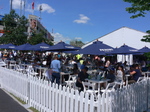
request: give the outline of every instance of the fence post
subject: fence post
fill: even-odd
[[[150,96],[150,81],[148,77],[147,80],[147,109],[149,109],[150,105],[150,98],[149,100]]]
[[[28,101],[28,105],[31,106],[30,103],[30,82],[31,80],[29,75],[26,75],[28,80],[26,81],[28,81],[27,84],[27,93]]]

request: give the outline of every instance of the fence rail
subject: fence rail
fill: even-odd
[[[34,107],[35,108],[41,112],[141,112],[147,110],[150,105],[150,79],[144,79],[144,80],[134,84],[130,85],[127,87],[123,87],[122,89],[118,89],[115,91],[109,93],[101,94],[103,95],[98,95],[98,98],[95,102],[94,96],[87,93],[86,94],[82,92],[80,93],[76,90],[68,88],[64,86],[58,85],[32,76],[28,76],[27,74],[23,74],[14,70],[5,68],[4,67],[0,67],[0,86],[9,92],[15,95],[24,101],[30,106]]]

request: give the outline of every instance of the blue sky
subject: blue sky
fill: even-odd
[[[69,43],[70,40],[74,40],[75,39],[80,40],[85,43],[96,39],[115,30],[120,28],[124,26],[138,30],[145,32],[150,29],[149,25],[150,23],[149,18],[150,20],[150,14],[147,14],[145,18],[141,17],[134,19],[130,19],[131,14],[125,11],[125,8],[130,6],[131,4],[127,3],[122,0],[24,0],[26,1],[26,5],[25,16],[28,17],[28,14],[33,14],[40,17],[40,13],[38,9],[40,5],[42,5],[41,22],[46,29],[54,36],[56,42],[63,41]],[[3,14],[8,14],[10,10],[10,0],[0,0],[0,14],[5,15]],[[22,0],[13,0],[13,10],[14,8],[19,15],[20,13],[20,1]],[[33,11],[31,5],[33,1],[35,3],[34,12]],[[53,33],[52,33],[52,29],[53,29]]]

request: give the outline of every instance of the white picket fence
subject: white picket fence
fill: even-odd
[[[1,67],[0,68],[0,86],[4,89],[18,97],[24,101],[30,106],[34,107],[35,108],[41,112],[141,112],[147,110],[150,105],[150,91],[149,93],[150,87],[150,79],[146,79],[142,81],[135,84],[130,85],[121,89],[116,90],[116,91],[99,95],[97,101],[94,100],[94,96],[87,93],[86,94],[82,92],[79,94],[78,90],[67,88],[63,86],[59,86],[56,84],[51,84],[50,82],[31,76],[26,75],[13,70]]]
[[[112,107],[111,105],[112,112],[142,112],[148,110],[149,107],[150,109],[150,80],[149,78],[145,78],[145,79],[137,83],[136,83],[124,88],[116,90],[115,92],[111,92],[111,103]]]

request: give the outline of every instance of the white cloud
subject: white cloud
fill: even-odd
[[[44,3],[40,4],[35,3],[34,6],[34,11],[39,11],[39,8],[41,4],[42,6],[42,12],[52,13],[55,12],[55,9],[54,9],[50,6],[49,5]],[[14,9],[20,9],[21,4],[21,0],[13,0],[12,4]],[[33,12],[32,7],[32,3],[26,3],[25,6],[25,8],[26,6],[25,11],[29,12]],[[22,9],[24,6],[24,0],[22,0]]]
[[[20,9],[21,1],[22,0],[13,0],[12,5],[14,9]],[[24,1],[22,1],[22,7],[24,5]]]
[[[37,10],[39,10],[40,6],[41,5],[42,7],[42,12],[52,13],[55,12],[55,9],[54,9],[50,6],[48,4],[42,3],[43,4],[39,4],[37,6]]]
[[[67,37],[64,37],[62,34],[58,33],[52,33],[51,33],[53,37],[54,35],[54,42],[57,43],[61,41],[66,42],[70,41],[71,39]]]
[[[83,23],[84,24],[88,22],[88,20],[89,20],[91,19],[86,16],[82,14],[78,15],[80,16],[80,18],[73,21],[76,23]]]
[[[82,38],[80,37],[75,37],[76,40],[82,40]]]

